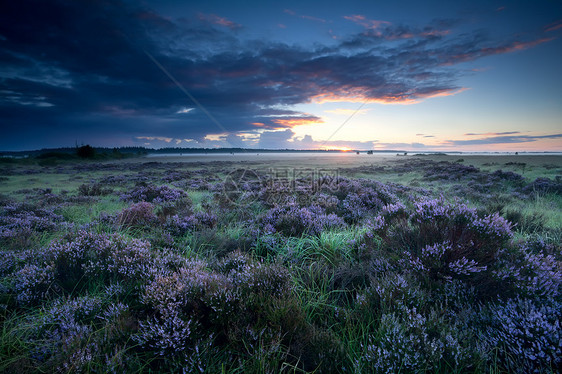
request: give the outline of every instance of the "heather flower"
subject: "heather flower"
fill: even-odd
[[[470,225],[484,235],[494,238],[494,240],[502,241],[506,241],[512,237],[511,225],[506,219],[502,217],[496,212],[496,213],[478,219],[474,219]]]
[[[561,295],[562,289],[562,262],[557,260],[553,255],[546,255],[542,253],[529,253],[527,247],[523,246],[519,251],[512,254],[504,253],[502,257],[501,266],[496,270],[493,273],[499,280],[512,286],[523,295],[530,297],[557,297]]]
[[[534,373],[547,372],[551,370],[558,371],[562,368],[562,327],[559,323],[562,319],[562,305],[557,301],[542,303],[528,299],[512,299],[501,305],[495,304],[482,311],[489,317],[488,326],[485,331],[485,346],[498,352],[497,356],[507,371],[515,373]]]
[[[427,276],[433,279],[442,279],[449,282],[454,278],[459,278],[465,280],[469,280],[471,275],[487,271],[487,265],[481,265],[473,258],[468,258],[464,256],[471,256],[471,252],[466,252],[461,248],[457,246],[452,246],[449,242],[433,244],[422,248],[417,255],[412,253],[407,253],[409,260],[409,266],[421,276]]]
[[[213,213],[201,211],[194,214],[184,216],[176,215],[167,218],[164,226],[172,235],[181,236],[189,232],[205,228],[211,228],[215,227],[218,221],[218,217]]]
[[[145,281],[152,271],[153,264],[151,247],[148,242],[136,239],[129,240],[119,235],[110,236],[102,234],[96,234],[82,231],[73,239],[67,242],[55,242],[45,251],[48,255],[48,259],[52,262],[55,273],[55,282],[63,288],[72,290],[79,289],[80,284],[85,284],[89,279],[104,280],[118,280],[132,284]]]
[[[342,201],[342,209],[340,213],[347,222],[351,223],[355,223],[359,221],[364,217],[365,217],[368,211],[368,207],[363,201],[360,196],[355,193],[351,193]]]
[[[287,236],[300,236],[304,234],[317,235],[324,230],[342,227],[345,225],[344,221],[339,217],[334,214],[324,214],[322,208],[316,206],[312,206],[307,208],[300,208],[295,204],[283,206],[278,206],[268,211],[266,215],[262,218],[262,225],[272,227],[277,231],[282,233]]]
[[[433,314],[429,318],[423,315],[414,307],[399,314],[384,314],[381,318],[380,324],[379,339],[371,339],[370,343],[365,346],[364,360],[368,361],[377,371],[386,372],[398,372],[402,371],[411,372],[431,371],[445,364],[456,368],[465,359],[467,354],[456,336],[448,331],[436,331],[429,326],[437,323],[431,320],[438,318]]]
[[[388,204],[382,207],[381,214],[384,218],[391,219],[401,217],[407,217],[409,214],[408,210],[404,204],[400,202],[399,202],[392,204]]]
[[[156,203],[171,202],[186,198],[187,194],[183,190],[173,189],[165,185],[159,186],[150,184],[146,185],[139,185],[129,192],[121,195],[121,199],[126,201],[139,202],[143,201]]]
[[[163,319],[157,319],[155,318],[139,322],[139,334],[134,337],[141,345],[155,350],[156,354],[163,356],[171,353],[182,354],[192,348],[197,339],[198,334],[195,330],[200,328],[196,322],[190,319],[186,320],[182,319],[176,310],[168,315]]]
[[[54,267],[52,265],[40,266],[28,264],[15,273],[15,282],[14,286],[17,301],[23,304],[29,304],[44,299],[50,291],[57,290],[54,285],[55,275]]]
[[[60,228],[65,219],[62,216],[54,213],[53,208],[36,208],[28,206],[25,204],[13,204],[5,205],[3,214],[0,217],[0,240],[5,239],[17,239],[24,241],[36,233],[43,232],[52,232]]]

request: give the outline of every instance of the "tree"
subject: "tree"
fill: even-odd
[[[78,148],[77,149],[77,155],[81,158],[94,158],[95,154],[95,149],[89,145],[85,145]]]

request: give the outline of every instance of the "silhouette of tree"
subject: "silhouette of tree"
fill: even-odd
[[[78,148],[77,149],[77,155],[81,158],[93,158],[95,155],[95,149],[89,145],[85,145]]]

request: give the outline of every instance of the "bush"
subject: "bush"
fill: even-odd
[[[116,220],[118,225],[125,227],[137,227],[150,226],[157,222],[157,218],[154,212],[154,207],[151,203],[147,202],[141,202],[134,204],[129,207],[124,209],[117,215]]]
[[[125,201],[138,202],[151,202],[156,203],[175,202],[181,199],[189,201],[189,205],[191,205],[189,200],[185,191],[168,187],[167,185],[157,186],[151,184],[145,185],[138,185],[129,192],[121,195],[121,199]]]
[[[529,299],[513,299],[504,304],[493,304],[482,310],[487,319],[488,326],[485,331],[485,345],[499,360],[504,369],[512,373],[528,373],[557,372],[562,371],[562,327],[560,323],[562,319],[562,304],[557,301],[543,302],[539,303]]]
[[[299,208],[295,203],[282,206],[278,206],[269,210],[265,216],[261,220],[263,225],[281,233],[287,236],[300,236],[304,234],[314,235],[318,235],[324,230],[344,227],[345,223],[341,218],[334,214],[326,214],[322,208],[316,206],[312,206],[307,208]]]
[[[103,234],[97,234],[81,231],[72,240],[55,242],[36,255],[38,264],[29,264],[15,274],[15,287],[17,300],[24,304],[35,302],[45,298],[50,294],[64,292],[82,292],[87,285],[100,282],[108,284],[112,281],[119,281],[131,285],[137,285],[150,279],[154,265],[149,243],[141,240],[128,240],[119,235],[108,236]]]

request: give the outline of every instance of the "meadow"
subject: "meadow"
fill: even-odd
[[[387,156],[346,154],[339,156],[218,156],[214,158],[149,157],[99,161],[65,160],[40,164],[32,160],[0,159],[0,373],[200,373],[554,373],[562,371],[562,250],[562,156],[469,156],[465,155]]]

